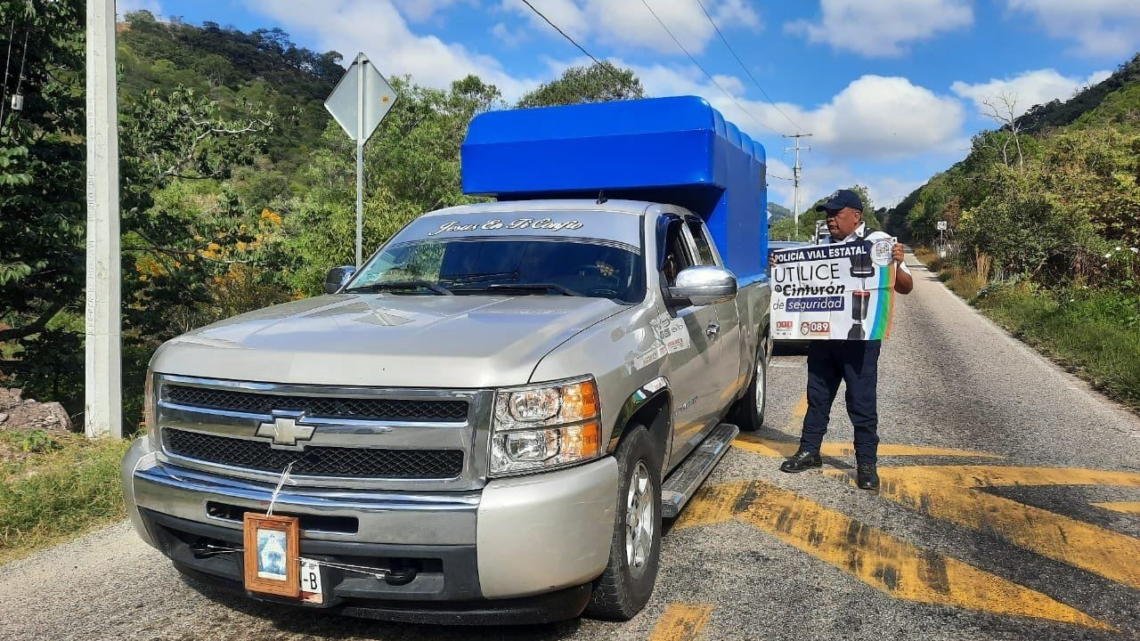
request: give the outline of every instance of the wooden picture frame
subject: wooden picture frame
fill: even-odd
[[[300,598],[299,523],[297,517],[269,516],[246,512],[243,519],[244,539],[244,578],[245,588],[252,592],[295,598]]]

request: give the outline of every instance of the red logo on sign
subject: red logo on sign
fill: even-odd
[[[794,324],[793,321],[778,321],[777,325],[777,329],[782,330],[791,330]]]

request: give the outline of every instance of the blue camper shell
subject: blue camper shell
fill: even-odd
[[[726,264],[743,285],[766,278],[768,265],[766,158],[764,147],[749,137],[702,98],[689,96],[488,112],[473,119],[461,152],[463,189],[466,194],[492,196],[501,201],[559,198],[617,198],[675,205],[689,210],[703,218]]]

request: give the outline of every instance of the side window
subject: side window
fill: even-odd
[[[686,222],[697,249],[701,265],[716,265],[719,263],[717,254],[710,243],[706,228],[700,221],[692,220]]]
[[[664,245],[664,252],[662,256],[661,268],[666,280],[666,286],[674,286],[677,274],[684,269],[697,263],[691,255],[689,246],[683,233],[683,221],[675,220],[670,222],[665,233]]]

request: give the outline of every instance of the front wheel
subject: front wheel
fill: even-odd
[[[768,362],[770,339],[764,339],[754,363],[754,373],[746,395],[737,402],[732,413],[737,425],[742,431],[751,432],[760,430],[764,425],[766,405],[766,371]]]
[[[645,606],[651,596],[658,571],[662,531],[660,471],[657,456],[648,432],[643,426],[636,426],[625,438],[616,451],[620,479],[614,530],[612,537],[609,562],[604,572],[595,582],[590,603],[585,611],[588,616],[614,620],[629,620]]]

